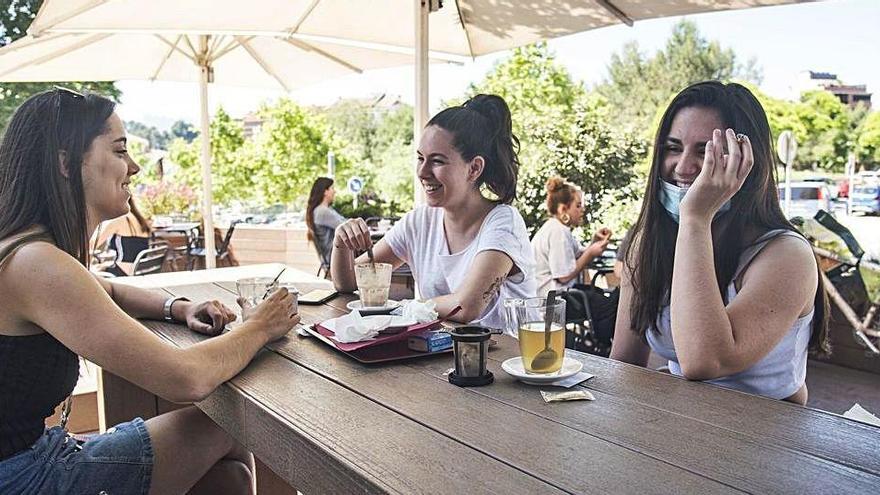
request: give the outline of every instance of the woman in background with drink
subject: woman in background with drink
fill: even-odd
[[[546,184],[547,195],[546,205],[550,218],[545,222],[532,239],[532,243],[536,264],[536,276],[539,296],[546,296],[550,290],[560,290],[573,287],[581,274],[589,263],[604,252],[612,233],[608,228],[601,228],[593,236],[592,243],[588,246],[582,246],[572,235],[572,228],[582,224],[584,214],[583,193],[580,188],[557,176],[549,178]]]
[[[826,350],[827,304],[815,258],[808,242],[788,222],[779,206],[770,128],[764,110],[751,92],[741,85],[711,81],[691,85],[676,96],[664,114],[657,134],[645,198],[625,262],[612,358],[646,366],[650,349],[667,359],[671,373],[763,396],[805,404],[807,397],[805,379],[808,348],[817,351]]]
[[[369,262],[367,253],[355,259],[353,254],[371,248],[375,261],[396,267],[406,262],[410,266],[421,297],[433,300],[439,313],[444,316],[458,306],[463,309],[451,319],[496,328],[505,327],[501,301],[505,298],[527,298],[535,295],[534,263],[527,231],[521,214],[509,204],[515,199],[519,163],[517,155],[519,144],[513,133],[510,112],[503,99],[494,95],[477,95],[461,105],[445,109],[433,117],[422,134],[418,150],[418,176],[424,188],[427,204],[407,213],[374,248],[366,223],[360,219],[347,220],[336,229],[331,272],[337,290],[349,292],[356,288],[355,265]],[[484,189],[493,197],[488,199],[483,193]]]

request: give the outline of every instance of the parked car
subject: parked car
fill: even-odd
[[[875,215],[880,214],[880,185],[877,184],[863,185],[854,186],[852,196],[852,211]]]
[[[831,195],[831,199],[839,198],[839,190],[836,183],[831,177],[818,176],[809,177],[802,179],[802,182],[806,182],[817,183],[822,184],[826,186]]]
[[[857,175],[857,179],[862,182],[870,184],[880,184],[880,170],[876,170],[870,171],[866,170],[858,173]]]
[[[831,202],[831,195],[827,186],[821,182],[812,182],[802,181],[802,182],[791,182],[791,199],[790,210],[788,213],[789,218],[798,216],[805,218],[811,218],[821,209],[830,212],[832,211]],[[778,188],[780,201],[784,210],[785,204],[785,184],[780,184]]]

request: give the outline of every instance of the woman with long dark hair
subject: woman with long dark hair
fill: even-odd
[[[669,361],[671,373],[755,394],[805,404],[807,397],[805,381],[807,351],[826,352],[827,304],[817,264],[809,244],[785,218],[778,201],[771,133],[765,112],[753,94],[743,86],[712,81],[691,85],[676,96],[664,113],[655,140],[652,163],[645,198],[626,260],[612,358],[645,366],[650,349]]]
[[[417,173],[425,192],[427,204],[406,214],[373,249],[375,260],[397,266],[405,262],[410,266],[422,297],[433,300],[439,313],[447,314],[459,305],[463,309],[452,319],[497,328],[504,328],[502,300],[509,297],[527,298],[535,296],[534,262],[527,230],[520,214],[511,204],[515,198],[519,164],[518,155],[519,142],[512,132],[511,116],[506,102],[496,95],[476,95],[461,105],[445,109],[433,117],[426,125],[419,143]],[[338,290],[350,292],[356,288],[353,253],[372,247],[369,231],[363,219],[351,219],[336,228],[332,265],[332,277]],[[367,255],[361,255],[356,262],[367,262]]]
[[[246,320],[236,331],[218,335],[236,315],[218,301],[195,303],[104,280],[89,273],[89,239],[100,222],[128,214],[130,178],[140,170],[127,152],[125,130],[109,99],[59,88],[32,96],[15,111],[0,144],[0,434],[0,493],[186,493],[254,493],[253,456],[196,407],[188,407],[144,421],[136,417],[84,442],[67,434],[64,424],[46,429],[45,421],[66,397],[65,412],[69,412],[70,396],[78,379],[79,355],[171,402],[188,403],[203,400],[218,386],[240,372],[265,344],[287,333],[300,318],[292,313],[293,297],[282,288],[255,308],[246,308]],[[148,318],[186,323],[192,331],[219,336],[184,349],[168,345],[134,319]]]
[[[336,228],[345,221],[344,217],[331,207],[336,195],[333,178],[319,177],[313,184],[308,198],[305,218],[308,229],[308,239],[316,243],[321,257],[322,264],[329,267],[332,249],[333,235]]]

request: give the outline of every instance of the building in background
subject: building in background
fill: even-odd
[[[851,107],[854,107],[861,104],[870,109],[872,93],[868,93],[866,85],[853,85],[845,84],[838,78],[837,74],[827,72],[803,71],[800,75],[798,83],[798,94],[811,90],[821,89],[832,93],[843,103]]]

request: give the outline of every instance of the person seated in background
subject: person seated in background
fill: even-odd
[[[128,214],[131,177],[140,170],[127,151],[125,130],[111,99],[58,88],[31,96],[14,112],[0,145],[0,305],[0,493],[68,494],[73,493],[167,494],[172,492],[255,494],[254,457],[194,405],[145,420],[137,417],[83,441],[70,435],[63,425],[46,428],[45,421],[65,399],[69,413],[70,396],[78,379],[79,356],[132,383],[171,402],[190,403],[204,400],[215,388],[239,373],[266,344],[287,334],[299,320],[292,295],[281,287],[256,307],[244,307],[245,321],[232,332],[220,333],[236,316],[231,309],[216,301],[196,303],[100,278],[89,272],[89,239],[99,223]],[[177,321],[198,332],[217,336],[182,349],[169,344],[143,326],[136,318]]]
[[[531,242],[536,264],[537,295],[543,297],[551,290],[564,290],[574,286],[589,263],[604,252],[612,234],[608,228],[601,228],[595,233],[589,246],[583,246],[573,237],[572,228],[582,224],[584,215],[583,192],[576,186],[559,177],[551,177],[546,184],[547,195],[546,206],[550,217],[536,233]]]
[[[510,205],[515,198],[519,165],[518,153],[519,142],[512,132],[511,116],[506,102],[496,95],[476,95],[461,105],[445,109],[433,117],[425,127],[418,148],[418,176],[425,192],[427,204],[409,212],[373,247],[368,228],[363,219],[350,219],[336,229],[331,272],[337,291],[351,292],[356,288],[354,253],[372,248],[375,260],[398,267],[405,262],[410,266],[421,297],[433,300],[440,315],[446,315],[459,305],[462,309],[451,320],[494,328],[505,328],[502,302],[504,298],[526,298],[535,296],[534,261],[525,224],[519,212]],[[358,264],[369,260],[365,253],[357,259]],[[485,197],[483,188],[494,197]]]
[[[129,213],[105,223],[99,227],[97,238],[94,245],[115,251],[116,255],[113,264],[101,270],[117,276],[126,276],[131,274],[134,262],[140,252],[149,248],[152,231],[151,224],[142,214],[137,207],[132,195],[128,201]]]
[[[319,177],[313,184],[308,198],[305,218],[308,230],[308,240],[316,243],[321,257],[321,263],[325,266],[329,266],[332,249],[334,232],[337,227],[347,219],[331,207],[336,195],[333,178]]]
[[[774,172],[773,142],[766,114],[755,96],[740,84],[711,81],[694,84],[678,94],[665,111],[657,133],[645,197],[625,261],[612,358],[645,367],[651,350],[668,360],[670,373],[762,396],[805,404],[808,396],[805,381],[808,349],[827,352],[827,300],[811,245],[791,225],[780,208]]]

